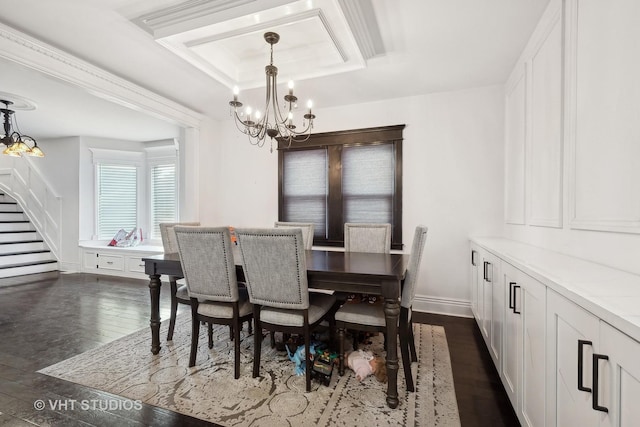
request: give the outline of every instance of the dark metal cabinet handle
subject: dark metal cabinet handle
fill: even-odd
[[[598,403],[599,374],[599,368],[598,364],[599,360],[609,360],[609,356],[594,353],[592,356],[593,370],[593,383],[592,404],[592,408],[599,411],[603,412],[608,413],[608,408],[604,406],[599,406]]]
[[[477,265],[475,260],[476,258],[477,251],[473,250],[471,252],[471,263],[474,267],[475,266]]]
[[[491,266],[491,263],[486,261],[484,261],[484,280],[488,282],[492,282],[491,278],[489,278],[488,269],[489,271],[488,266]]]
[[[578,390],[587,392],[591,392],[593,389],[583,386],[583,354],[584,353],[583,349],[584,345],[588,345],[592,346],[592,342],[584,340],[578,340],[578,378],[577,376],[578,382]]]
[[[517,289],[522,288],[518,285],[515,285],[513,288],[513,312],[516,314],[521,314],[521,312],[519,311],[517,311],[516,304],[516,293]]]
[[[515,305],[513,289],[513,286],[516,285],[516,282],[509,282],[509,308],[513,310]]]

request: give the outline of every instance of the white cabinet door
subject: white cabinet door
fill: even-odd
[[[527,426],[544,426],[545,402],[544,398],[546,349],[545,335],[546,313],[546,286],[507,263],[501,263],[507,304],[505,315],[503,354],[503,383],[522,425]]]
[[[592,354],[599,349],[599,319],[582,308],[548,288],[547,293],[547,349],[546,410],[547,418],[546,427],[554,427],[577,426],[586,427],[598,425],[599,413],[591,408],[592,391]]]
[[[479,295],[479,285],[481,285],[481,278],[480,255],[478,246],[471,242],[470,249],[470,295],[472,312],[475,318],[479,319],[478,303]]]
[[[640,425],[640,343],[607,324],[601,321],[600,340],[600,349],[599,354],[609,359],[601,360],[597,355],[598,381],[599,385],[597,395],[592,396],[592,405],[601,407],[598,413],[601,420],[600,425],[608,427],[628,427]],[[609,412],[602,412],[605,408]]]
[[[545,336],[546,314],[546,286],[531,277],[522,274],[520,278],[521,288],[513,287],[514,311],[520,313],[522,325],[523,346],[521,392],[520,402],[521,424],[525,426],[545,426],[545,397],[543,391],[545,387],[546,345]]]
[[[520,283],[520,272],[508,263],[502,263],[502,274],[506,293],[505,297],[508,302],[508,307],[505,314],[503,350],[503,369],[502,374],[504,386],[511,403],[517,414],[519,414],[520,403],[519,401],[523,351],[522,320],[521,314],[517,314],[514,309],[513,297],[514,287]]]
[[[482,251],[483,271],[483,316],[481,329],[491,356],[498,371],[501,372],[502,345],[504,314],[505,311],[503,285],[500,273],[500,259],[490,253]]]

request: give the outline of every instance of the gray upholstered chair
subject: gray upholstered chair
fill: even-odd
[[[233,331],[232,338],[234,342],[235,362],[234,377],[239,379],[240,367],[240,332],[242,323],[251,319],[254,313],[245,289],[239,290],[229,227],[191,227],[175,226],[175,230],[183,272],[190,299],[192,318],[192,334],[189,367],[195,366],[197,352],[200,322],[229,325]]]
[[[306,250],[311,250],[313,245],[314,231],[314,223],[289,222],[282,222],[278,221],[273,225],[277,228],[300,228],[303,233],[303,239],[304,245]]]
[[[362,252],[389,253],[391,245],[391,224],[385,223],[344,223],[344,243],[345,251],[352,252]]]
[[[387,223],[344,223],[344,245],[346,253],[347,252],[389,253],[391,246],[391,224]],[[340,298],[350,300],[357,296],[354,294],[348,294],[341,293]],[[370,296],[362,294],[361,298],[366,301],[369,301]],[[354,351],[357,345],[357,340],[353,339]],[[371,301],[375,301],[377,297],[371,297]]]
[[[186,286],[183,284],[178,285],[177,281],[183,278],[181,277],[169,276],[171,303],[170,320],[167,337],[167,341],[171,341],[174,333],[178,304],[180,303],[190,305],[190,301]],[[200,222],[178,222],[174,223],[161,223],[159,224],[164,253],[178,253],[178,246],[174,229],[175,226],[199,226]]]
[[[304,336],[305,354],[309,354],[311,331],[322,322],[325,317],[329,317],[331,330],[335,327],[333,316],[336,300],[333,295],[308,292],[305,249],[302,230],[298,228],[284,229],[237,229],[236,231],[249,298],[254,306],[254,321],[255,325],[253,377],[259,377],[262,334],[262,329],[300,334]],[[306,390],[311,391],[311,361],[307,357],[306,374]]]
[[[414,391],[414,387],[410,364],[413,361],[417,361],[413,331],[412,317],[411,312],[423,253],[427,235],[427,226],[418,225],[415,231],[409,263],[403,285],[400,303],[400,310],[398,330],[400,338],[400,344],[406,384],[408,391]],[[339,351],[339,374],[344,375],[344,343],[345,329],[350,329],[372,331],[385,331],[386,326],[384,306],[379,304],[344,304],[335,314],[336,325],[338,329]]]

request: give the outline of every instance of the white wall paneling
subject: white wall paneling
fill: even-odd
[[[527,146],[528,170],[528,223],[532,225],[555,227],[562,227],[562,201],[563,197],[562,176],[562,32],[561,9],[558,9],[543,35],[538,42],[535,51],[527,62],[530,79],[528,98],[531,113],[530,122],[530,142]]]
[[[505,222],[512,224],[525,224],[525,170],[526,124],[526,68],[522,66],[517,66],[507,84],[505,96]]]
[[[637,24],[637,19],[640,14],[640,4],[635,0],[621,0],[614,2],[598,2],[579,0],[568,1],[567,59],[572,65],[567,74],[567,84],[570,96],[566,110],[572,126],[571,131],[567,134],[570,154],[569,169],[570,227],[577,229],[587,229],[605,231],[640,233],[640,126],[637,119],[640,114],[640,85],[636,84],[640,72],[640,62],[637,55],[637,41],[640,37],[640,28]]]

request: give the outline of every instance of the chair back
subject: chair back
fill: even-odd
[[[344,223],[344,237],[345,251],[352,252],[362,252],[385,253],[389,253],[391,244],[391,224],[385,223]]]
[[[198,222],[177,222],[173,223],[161,223],[159,224],[162,242],[163,243],[164,253],[178,253],[178,248],[174,227],[179,225],[186,226],[198,226],[201,224]]]
[[[271,307],[287,309],[307,309],[309,305],[309,298],[306,265],[305,247],[301,228],[274,228],[272,229],[236,229],[236,234],[241,255],[244,274],[251,303]]]
[[[303,233],[303,240],[305,247],[305,249],[310,250],[312,249],[314,233],[314,223],[286,222],[275,222],[274,226],[277,228],[301,228]]]
[[[422,258],[426,241],[428,228],[422,225],[418,225],[415,230],[409,262],[403,285],[401,300],[401,306],[407,308],[411,308],[415,295],[420,268]]]
[[[195,227],[175,226],[174,228],[183,272],[186,284],[190,297],[221,302],[231,302],[238,301],[239,295],[236,273],[236,269],[232,249],[230,232],[228,227]]]

